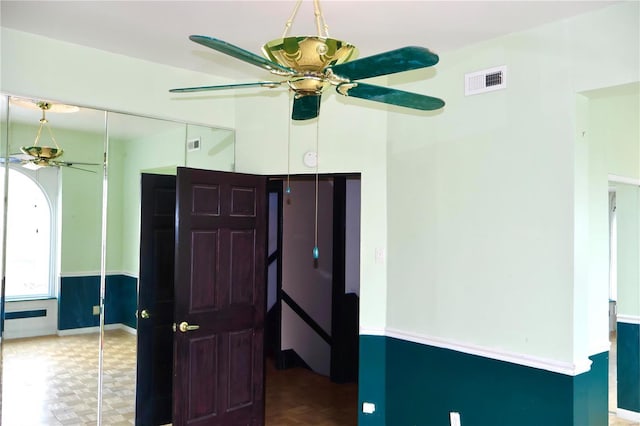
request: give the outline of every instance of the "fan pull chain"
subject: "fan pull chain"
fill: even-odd
[[[318,237],[318,209],[319,187],[319,171],[318,173],[319,165],[319,115],[316,121],[316,154],[315,177],[315,209],[314,232],[314,239],[313,258],[316,262],[319,258]]]
[[[288,122],[287,150],[287,178],[285,191],[288,196],[291,194],[290,177],[290,170],[291,138],[292,109],[293,97],[293,92],[291,89],[289,92],[288,110],[288,114],[287,118]]]

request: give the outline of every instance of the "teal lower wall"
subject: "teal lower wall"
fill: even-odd
[[[94,327],[99,325],[99,316],[93,314],[93,306],[99,305],[100,281],[100,276],[82,276],[78,277],[61,277],[58,305],[58,330],[68,330],[77,328]],[[135,311],[137,307],[137,279],[123,275],[110,275],[106,277],[105,302],[105,324],[124,324],[132,328],[136,327]]]
[[[359,419],[358,424],[361,426],[384,426],[387,424],[385,411],[386,401],[386,371],[387,367],[386,356],[386,337],[380,336],[360,335],[359,342],[359,376],[358,380],[359,398]],[[376,412],[369,414],[362,413],[362,405],[365,401],[376,405]]]
[[[608,405],[609,401],[608,397],[609,359],[609,352],[604,352],[590,357],[592,364],[589,372],[574,377],[574,390],[573,403],[574,411],[573,426],[595,426],[608,425]]]
[[[626,410],[640,413],[640,324],[636,324],[617,322],[617,329],[617,404],[618,408]]]
[[[450,426],[449,412],[460,412],[462,425],[485,426],[602,426],[608,423],[608,352],[591,356],[592,366],[590,371],[575,377],[431,346],[388,337],[360,335],[360,411],[364,401],[376,403],[376,413],[369,415],[359,413],[359,425],[428,426]]]

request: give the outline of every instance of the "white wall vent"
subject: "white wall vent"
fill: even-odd
[[[187,150],[188,152],[200,150],[201,143],[200,138],[197,138],[193,139],[187,140]]]
[[[502,89],[506,88],[506,66],[500,66],[484,70],[465,74],[465,96],[473,95]]]

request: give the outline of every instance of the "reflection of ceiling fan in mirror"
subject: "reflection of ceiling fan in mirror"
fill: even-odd
[[[359,59],[353,60],[358,54],[355,46],[340,40],[329,38],[328,31],[318,0],[313,0],[318,36],[287,36],[302,1],[298,0],[291,16],[287,22],[282,38],[268,42],[262,47],[263,57],[215,38],[197,35],[190,36],[190,40],[253,65],[260,67],[278,76],[285,77],[284,81],[270,81],[184,88],[169,90],[174,93],[182,93],[254,87],[273,88],[286,84],[294,94],[292,120],[306,120],[318,117],[322,92],[330,85],[335,86],[337,94],[419,110],[435,110],[444,107],[444,101],[438,98],[360,82],[358,80],[434,66],[440,58],[425,47],[409,46]]]
[[[97,163],[92,163],[69,161],[64,161],[60,159],[64,152],[58,145],[46,117],[46,112],[56,110],[60,112],[74,112],[79,110],[75,107],[43,101],[39,101],[33,104],[42,111],[42,115],[34,143],[30,146],[24,146],[20,148],[21,153],[10,154],[8,161],[10,163],[20,164],[24,167],[32,170],[36,170],[43,167],[65,167],[94,173],[96,171],[78,167],[76,165],[93,166],[97,166]],[[42,133],[43,127],[46,127],[50,137],[55,146],[45,146],[39,144]],[[18,100],[20,101],[12,100],[14,102],[25,106],[29,106],[30,101]],[[0,161],[4,162],[4,157]]]

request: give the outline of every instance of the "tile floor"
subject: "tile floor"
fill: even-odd
[[[96,425],[97,399],[97,369],[98,339],[96,334],[61,337],[45,337],[4,341],[2,357],[2,425],[7,426],[27,426]],[[332,425],[341,426],[356,425],[357,385],[333,385],[325,378],[303,369],[297,369],[278,372],[268,366],[267,370],[266,421],[268,426],[301,425]],[[135,379],[135,336],[119,330],[105,332],[103,411],[103,426],[134,425]],[[610,407],[615,407],[615,342],[614,338],[610,355]],[[609,426],[640,426],[640,424],[618,418],[610,411]]]

